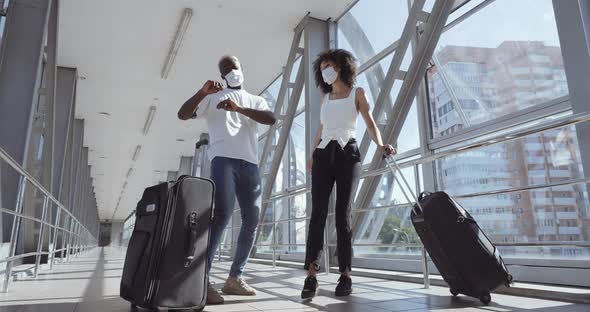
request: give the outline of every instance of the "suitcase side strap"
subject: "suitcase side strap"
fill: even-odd
[[[197,212],[191,212],[187,217],[188,229],[187,233],[188,237],[187,241],[187,245],[185,253],[185,262],[184,266],[189,268],[194,259],[194,255],[196,250],[197,232]]]

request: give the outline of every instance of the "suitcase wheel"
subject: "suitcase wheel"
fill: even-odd
[[[453,297],[455,297],[459,295],[459,292],[458,291],[454,289],[450,289],[450,293],[451,293]]]
[[[513,276],[510,274],[508,274],[507,277],[507,286],[510,286],[513,282]]]
[[[484,293],[479,297],[480,301],[486,305],[488,305],[491,301],[491,294],[489,292],[485,292],[487,293]]]

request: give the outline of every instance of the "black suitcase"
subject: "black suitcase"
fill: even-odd
[[[208,277],[206,268],[209,238],[209,226],[213,204],[214,184],[211,180],[187,176],[182,176],[174,183],[164,183],[147,188],[137,206],[135,226],[127,250],[120,287],[120,296],[131,302],[132,307],[139,307],[147,309],[190,309],[199,311],[203,309],[206,303],[207,281]]]
[[[391,160],[414,198],[415,203],[411,213],[411,219],[415,229],[430,257],[445,281],[449,285],[451,294],[455,296],[462,294],[478,298],[485,304],[492,302],[490,293],[502,285],[510,286],[512,279],[498,250],[480,228],[474,218],[445,192],[423,193],[417,199],[397,164]],[[402,186],[402,191],[407,200],[411,202]],[[393,170],[389,159],[387,159],[388,166]],[[394,173],[394,177],[399,184],[398,180]]]

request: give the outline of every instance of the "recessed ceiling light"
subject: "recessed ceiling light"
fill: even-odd
[[[133,161],[136,161],[140,153],[142,147],[140,146],[142,145],[137,145],[133,155],[132,158]]]
[[[181,142],[185,142],[185,139],[176,139],[176,141]]]
[[[98,114],[106,116],[111,116],[111,114],[107,112],[101,111],[103,112],[99,112]]]
[[[102,159],[108,159],[108,157],[104,156],[102,156],[98,158]]]
[[[193,14],[193,10],[189,8],[185,8],[172,43],[161,72],[161,78],[166,80],[174,62],[176,56],[180,48],[184,35],[186,32]]]
[[[78,76],[79,80],[86,80],[87,78],[87,77],[83,75],[80,75]]]
[[[150,129],[156,110],[156,106],[150,106],[150,109],[144,125],[143,132],[144,136],[147,135]]]

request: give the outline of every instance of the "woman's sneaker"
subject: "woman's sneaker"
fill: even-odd
[[[301,294],[302,299],[307,299],[312,298],[316,296],[318,287],[318,283],[316,277],[314,276],[309,276],[305,279],[304,286],[304,287]]]
[[[352,292],[352,281],[350,277],[345,276],[341,276],[338,281],[340,281],[339,282],[336,288],[335,293],[336,296],[347,296],[351,294]]]

